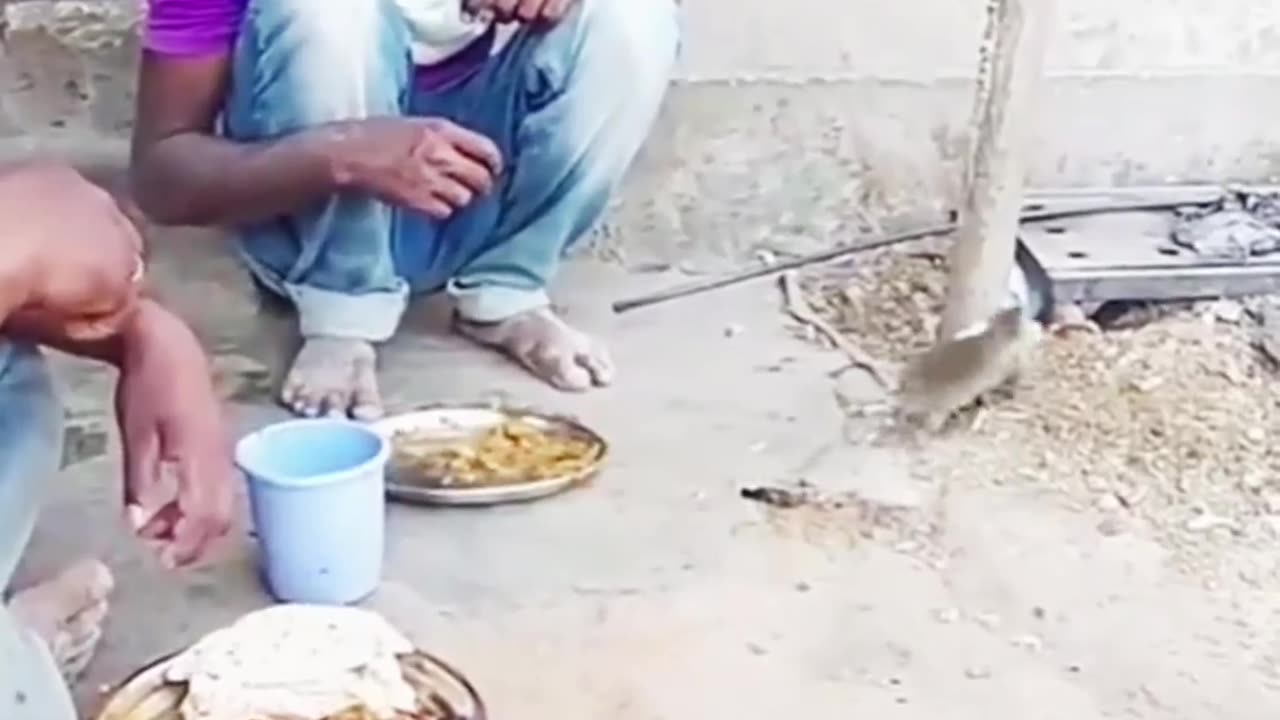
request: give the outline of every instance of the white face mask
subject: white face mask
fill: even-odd
[[[442,61],[458,51],[487,30],[488,23],[471,16],[463,11],[462,0],[396,0],[408,22],[413,43],[414,60],[419,64],[429,64]]]

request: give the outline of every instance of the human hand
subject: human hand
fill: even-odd
[[[199,562],[229,529],[236,472],[232,460],[231,446],[210,376],[208,363],[196,337],[180,320],[153,302],[144,301],[124,332],[115,406],[124,444],[124,502],[129,521],[140,538],[156,547],[163,564],[173,569]]]
[[[487,138],[441,118],[377,118],[345,124],[337,144],[336,171],[339,185],[357,187],[395,205],[415,209],[437,219],[447,218],[479,196],[491,192],[496,177],[502,173],[502,156],[496,145]]]
[[[464,6],[469,13],[489,17],[498,22],[551,23],[557,22],[565,16],[575,0],[464,0]]]
[[[58,332],[76,340],[97,340],[114,334],[124,325],[136,302],[143,274],[142,237],[116,201],[69,167],[55,164],[30,164],[0,175],[0,218],[5,218],[3,260],[8,307],[0,307],[0,324],[13,312],[20,310],[40,316],[44,322],[58,327]]]

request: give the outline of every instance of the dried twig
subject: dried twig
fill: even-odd
[[[844,353],[851,363],[869,373],[876,382],[886,389],[890,389],[894,386],[891,373],[887,372],[884,364],[853,343],[817,314],[804,296],[797,280],[796,272],[792,271],[780,275],[780,284],[783,294],[786,312],[797,321],[812,328],[825,337]]]

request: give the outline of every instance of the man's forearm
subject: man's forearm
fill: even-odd
[[[136,198],[146,214],[165,224],[206,225],[228,225],[267,220],[302,208],[323,196],[339,191],[341,186],[337,156],[347,131],[339,124],[302,132],[273,141],[242,143],[193,132],[163,138],[135,150],[133,177]]]

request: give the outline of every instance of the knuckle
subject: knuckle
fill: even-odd
[[[434,165],[445,165],[451,160],[451,150],[448,146],[441,143],[436,143],[426,149],[423,156],[426,161]]]

